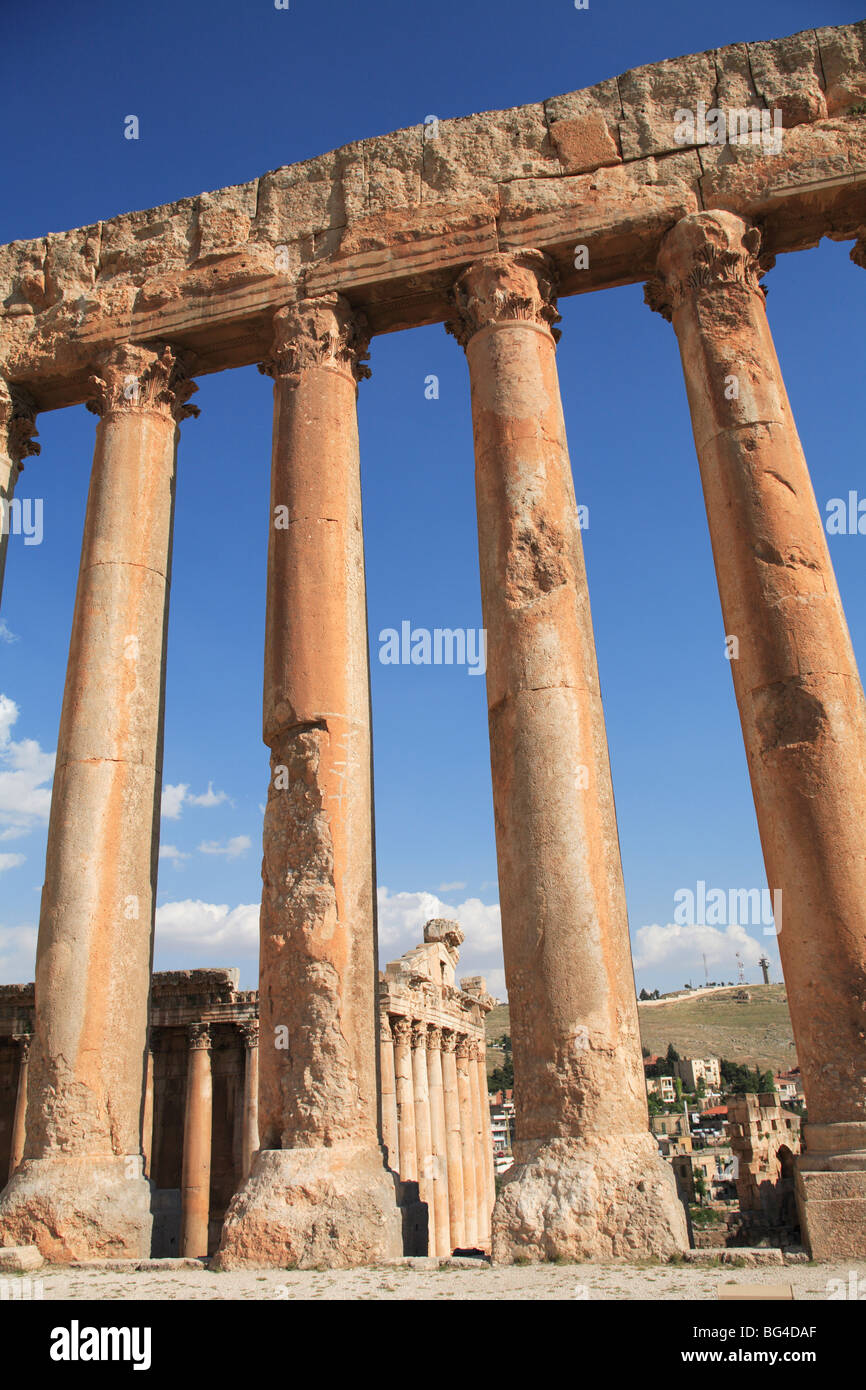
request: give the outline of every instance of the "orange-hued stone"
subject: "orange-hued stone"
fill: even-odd
[[[684,1220],[672,1180],[649,1134],[624,890],[584,563],[556,371],[553,296],[547,263],[537,252],[486,257],[460,276],[455,293],[458,316],[452,328],[465,344],[471,379],[482,599],[488,642],[487,689],[503,940],[514,1056],[516,1126],[515,1163],[504,1179],[493,1217],[493,1254],[498,1261],[669,1252],[686,1245]]]
[[[112,353],[93,380],[93,407],[101,416],[93,465],[60,726],[37,949],[35,1038],[29,1067],[25,1158],[0,1199],[0,1242],[33,1242],[50,1258],[149,1255],[151,1221],[148,1183],[143,1176],[141,1140],[161,784],[166,640],[174,492],[177,420],[195,410],[184,402],[194,389],[167,348],[162,354],[127,346]]]
[[[769,886],[780,901],[776,927],[808,1112],[804,1153],[798,1161],[798,1194],[806,1237],[815,1256],[866,1256],[866,705],[821,519],[770,333],[761,286],[760,234],[731,213],[710,212],[686,217],[666,236],[659,254],[659,278],[648,286],[647,301],[671,319],[679,341],[705,498],[726,634],[739,642],[731,664]]]
[[[244,1263],[346,1265],[402,1254],[400,1211],[378,1132],[375,984],[376,955],[369,678],[356,393],[366,341],[345,300],[332,296],[296,304],[278,314],[272,359],[264,367],[274,378],[274,424],[263,715],[264,738],[271,751],[271,777],[265,814],[260,966],[259,1156],[227,1212],[219,1258],[224,1268]]]
[[[23,458],[40,453],[40,446],[31,440],[37,432],[35,427],[36,411],[30,394],[18,387],[11,387],[0,377],[0,601],[2,597],[7,550],[12,527],[11,507],[17,482],[23,469]]]

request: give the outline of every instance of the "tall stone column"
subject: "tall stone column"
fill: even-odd
[[[418,1171],[415,1129],[415,1108],[411,1050],[412,1022],[406,1017],[395,1017],[393,1021],[395,1081],[398,1133],[399,1173],[402,1182],[418,1182]]]
[[[413,1026],[412,1042],[413,1088],[415,1109],[416,1146],[419,1196],[419,1200],[426,1205],[428,1216],[428,1254],[434,1255],[437,1250],[436,1215],[433,1191],[433,1179],[434,1167],[427,1060],[427,1024],[416,1021]]]
[[[334,295],[297,302],[276,314],[272,356],[262,367],[275,381],[263,716],[263,734],[271,753],[271,776],[265,815],[260,970],[260,1150],[248,1179],[228,1208],[219,1257],[224,1268],[240,1264],[348,1266],[401,1255],[402,1230],[395,1178],[388,1173],[378,1129],[375,888],[368,649],[356,396],[358,378],[367,375],[364,328],[345,300]]]
[[[241,1025],[241,1034],[244,1046],[244,1083],[242,1141],[242,1176],[245,1180],[250,1173],[253,1159],[259,1147],[258,1103],[259,1083],[259,1024],[257,1020]]]
[[[478,1044],[476,1065],[478,1074],[478,1087],[481,1100],[481,1113],[484,1159],[484,1179],[487,1203],[487,1209],[492,1213],[496,1199],[495,1172],[493,1157],[493,1140],[486,1066],[486,1051],[483,1041]]]
[[[168,347],[159,352],[125,344],[108,354],[93,382],[92,408],[99,416],[57,751],[36,959],[36,1007],[24,1160],[0,1199],[0,1244],[36,1243],[48,1258],[139,1257],[150,1254],[150,1189],[142,1170],[141,1132],[161,793],[166,639],[178,421],[197,411],[185,403],[195,389]]]
[[[441,1256],[451,1255],[446,1127],[441,1048],[442,1030],[438,1026],[430,1025],[427,1031],[427,1064],[430,1112],[432,1163],[432,1197],[435,1210],[435,1247],[431,1244],[430,1253]]]
[[[19,1051],[19,1066],[14,1114],[13,1119],[8,1176],[12,1177],[23,1157],[26,1135],[26,1113],[28,1086],[29,1055],[32,1038],[29,1034],[15,1036]]]
[[[387,1157],[388,1166],[396,1173],[400,1173],[394,1044],[390,1020],[386,1012],[380,1015],[380,1089],[382,1120],[382,1135]]]
[[[465,1248],[474,1249],[478,1247],[478,1220],[476,1179],[474,1121],[470,1075],[470,1039],[463,1034],[458,1040],[456,1050],[456,1066],[460,1120],[460,1128],[464,1205],[464,1232]]]
[[[492,1205],[490,1201],[486,1175],[486,1152],[483,1107],[486,1103],[486,1086],[481,1089],[478,1062],[480,1055],[479,1044],[473,1040],[470,1044],[469,1057],[469,1078],[471,1098],[476,1202],[477,1247],[488,1252],[491,1247],[491,1225]]]
[[[188,1032],[188,1053],[182,1165],[182,1212],[180,1250],[181,1256],[196,1258],[206,1257],[208,1253],[212,1135],[212,1080],[210,1031],[208,1024],[192,1024]]]
[[[494,1217],[493,1254],[500,1261],[670,1253],[687,1246],[685,1225],[671,1170],[661,1161],[649,1129],[623,882],[584,561],[556,371],[554,323],[557,317],[547,261],[536,251],[486,256],[463,272],[454,287],[455,319],[449,326],[466,350],[471,383],[483,616],[488,636],[487,693],[505,969],[511,1013],[518,1131],[514,1164],[504,1180]]]
[[[443,1030],[441,1052],[446,1142],[448,1193],[451,1250],[467,1248],[465,1232],[463,1165],[456,1055],[457,1038],[453,1030]]]
[[[143,1171],[145,1178],[150,1178],[153,1144],[154,1106],[154,1057],[152,1049],[148,1044],[146,1056],[146,1061],[144,1095],[142,1119],[142,1141]]]
[[[31,440],[36,433],[36,409],[32,398],[26,390],[0,379],[0,602],[2,597],[7,549],[12,527],[11,505],[17,481],[23,469],[23,458],[40,453],[40,446]]]
[[[659,252],[659,279],[647,285],[647,301],[673,322],[681,353],[739,711],[768,880],[780,906],[776,926],[808,1116],[796,1183],[804,1233],[815,1258],[866,1257],[866,705],[819,512],[768,325],[761,286],[760,233],[729,212],[689,214],[666,235]]]

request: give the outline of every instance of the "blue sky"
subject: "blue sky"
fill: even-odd
[[[0,197],[0,242],[42,235],[231,184],[357,139],[439,118],[533,102],[669,56],[862,18],[850,3],[648,4],[597,0],[578,13],[570,0],[420,5],[296,0],[283,12],[265,0],[128,6],[71,3],[46,10],[3,2],[3,110],[7,167]],[[671,929],[678,889],[765,887],[676,341],[669,326],[643,306],[640,285],[561,301],[560,375],[578,500],[590,507],[585,543],[639,986],[667,988],[703,979],[702,949],[714,977],[734,978],[733,950],[740,944],[751,979],[765,947],[779,979],[775,941],[754,924],[743,933]],[[360,411],[372,664],[381,957],[390,960],[414,943],[428,915],[458,915],[467,934],[462,963],[503,995],[484,683],[461,668],[380,665],[378,633],[397,626],[481,627],[468,380],[462,351],[440,326],[374,339]],[[272,384],[253,368],[200,379],[201,418],[182,426],[170,635],[165,764],[167,799],[158,900],[157,967],[239,964],[244,986],[255,985],[261,821],[268,771],[260,728]],[[44,499],[43,544],[10,539],[0,660],[0,981],[32,979],[47,810],[95,424],[83,406],[39,416],[41,457],[28,460],[19,495]],[[821,508],[854,490],[865,497],[863,399],[866,274],[848,261],[849,245],[825,242],[816,250],[782,258],[768,279],[770,321]],[[858,656],[866,653],[865,536],[833,535],[829,541]],[[140,116],[140,140],[123,139],[124,116]],[[439,400],[424,398],[429,374],[440,377]],[[32,72],[20,54],[39,54]]]

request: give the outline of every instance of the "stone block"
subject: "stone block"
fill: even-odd
[[[40,1269],[46,1263],[37,1245],[22,1245],[0,1248],[0,1272],[7,1273],[15,1273],[28,1272]]]
[[[852,106],[861,105],[866,101],[866,20],[856,24],[835,28],[822,28],[815,30],[826,87],[825,98],[828,114],[847,114]]]
[[[786,38],[748,45],[749,58],[756,89],[769,109],[781,108],[785,129],[804,123],[824,119],[827,114],[827,103],[824,95],[821,57],[815,32],[808,30]]]

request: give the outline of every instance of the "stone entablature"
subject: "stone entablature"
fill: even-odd
[[[637,68],[586,89],[520,107],[424,124],[354,143],[241,184],[0,248],[3,359],[0,375],[31,388],[40,411],[87,400],[94,357],[119,342],[165,340],[196,352],[198,374],[262,361],[270,353],[273,313],[296,295],[340,294],[366,313],[373,334],[448,319],[449,295],[454,276],[473,259],[502,250],[538,249],[552,257],[565,296],[652,277],[660,238],[670,225],[691,211],[722,209],[763,223],[764,249],[770,255],[814,245],[822,235],[851,239],[866,225],[866,115],[849,113],[866,100],[866,23],[808,30],[780,40],[734,45]],[[677,109],[696,109],[781,110],[785,133],[781,152],[770,156],[751,144],[678,143]],[[575,269],[575,245],[588,248],[588,268]]]

